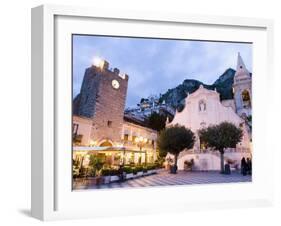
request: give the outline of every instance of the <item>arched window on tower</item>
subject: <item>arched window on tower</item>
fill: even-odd
[[[244,107],[246,108],[251,107],[251,101],[250,94],[248,90],[244,90],[242,93],[243,108]]]

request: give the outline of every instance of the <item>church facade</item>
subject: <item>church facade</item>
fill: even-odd
[[[179,169],[184,169],[184,162],[193,159],[195,166],[198,170],[220,170],[220,161],[218,153],[210,151],[208,151],[200,141],[198,134],[198,130],[211,125],[215,125],[224,122],[230,122],[241,128],[243,131],[243,136],[242,140],[235,149],[229,149],[225,151],[225,162],[231,162],[235,167],[239,167],[240,161],[242,157],[251,157],[251,130],[247,122],[247,118],[251,116],[252,112],[251,101],[252,97],[251,90],[251,76],[244,63],[239,53],[238,55],[237,66],[233,86],[233,94],[234,98],[226,101],[220,101],[220,94],[215,90],[208,90],[201,85],[194,93],[188,94],[185,100],[185,108],[180,112],[176,112],[174,119],[166,124],[167,127],[178,124],[190,129],[196,134],[196,141],[192,150],[185,150],[180,153],[178,160],[178,165]]]

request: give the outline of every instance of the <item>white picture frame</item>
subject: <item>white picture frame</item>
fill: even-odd
[[[66,6],[44,5],[32,9],[32,187],[31,213],[33,217],[43,220],[49,220],[137,214],[154,213],[169,211],[183,211],[197,209],[226,208],[272,205],[273,199],[273,177],[267,177],[266,172],[273,171],[272,161],[273,150],[269,148],[268,128],[266,123],[268,110],[272,104],[258,91],[266,84],[263,92],[272,93],[273,79],[272,65],[273,59],[273,24],[272,20],[234,17],[208,16],[191,15],[145,12],[119,11],[112,9],[95,9]],[[188,189],[184,186],[142,189],[81,192],[74,192],[69,188],[70,180],[69,175],[63,174],[68,170],[67,165],[71,159],[62,149],[64,142],[59,141],[55,138],[59,133],[60,123],[70,123],[71,118],[66,118],[64,122],[59,119],[67,112],[57,112],[57,108],[62,102],[61,96],[68,92],[68,85],[62,86],[63,79],[71,79],[71,74],[61,74],[61,72],[69,72],[58,69],[58,62],[63,63],[57,55],[66,50],[64,57],[68,66],[70,60],[69,49],[60,48],[57,34],[67,35],[81,23],[94,23],[96,27],[105,20],[110,23],[125,23],[124,28],[138,23],[148,29],[140,31],[131,30],[124,31],[113,29],[112,33],[137,35],[141,32],[146,36],[155,36],[158,32],[160,36],[175,36],[177,29],[172,26],[192,26],[195,30],[191,38],[200,39],[204,33],[196,36],[196,29],[218,29],[218,34],[207,30],[203,39],[224,40],[229,41],[233,39],[227,34],[223,34],[224,30],[237,29],[237,34],[233,34],[233,38],[240,32],[245,32],[248,42],[252,37],[247,37],[247,33],[255,32],[254,49],[254,73],[260,75],[254,80],[253,85],[255,99],[253,103],[256,115],[253,121],[253,137],[257,137],[253,142],[255,153],[255,171],[252,184],[242,185],[238,184],[193,186]],[[153,32],[152,25],[156,27],[166,25],[172,28],[167,30]],[[104,205],[104,193],[114,205]],[[86,199],[94,200],[95,205],[84,204]],[[71,101],[71,93],[69,93],[68,100],[64,105],[68,108]],[[213,197],[205,196],[206,191],[213,192]],[[88,27],[84,25],[81,31],[87,32]],[[260,106],[263,99],[267,107]],[[231,197],[225,193],[231,189]],[[72,21],[69,27],[69,17]],[[263,154],[261,149],[267,150]],[[266,139],[258,139],[263,136]],[[60,175],[66,175],[64,179]],[[90,28],[88,33],[93,32]],[[62,18],[61,22],[57,20]]]

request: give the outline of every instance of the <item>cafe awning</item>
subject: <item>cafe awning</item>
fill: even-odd
[[[105,147],[100,147],[82,146],[74,146],[73,149],[74,152],[85,152],[89,153],[100,152],[130,152],[141,153],[145,153],[145,151],[135,150],[126,149],[125,147],[111,147],[113,146]]]

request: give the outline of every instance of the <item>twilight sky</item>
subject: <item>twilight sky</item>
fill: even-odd
[[[134,106],[139,102],[142,97],[147,97],[152,94],[165,93],[168,89],[173,88],[180,84],[186,79],[196,79],[207,84],[212,84],[226,69],[231,68],[236,69],[237,55],[239,51],[246,66],[251,73],[252,69],[252,45],[241,43],[214,42],[200,41],[176,40],[154,39],[109,37],[74,35],[73,38],[73,95],[74,97],[79,93],[84,74],[86,68],[91,66],[94,57],[99,57],[108,61],[110,68],[118,67],[120,71],[129,75],[129,82],[127,94],[126,106]]]

